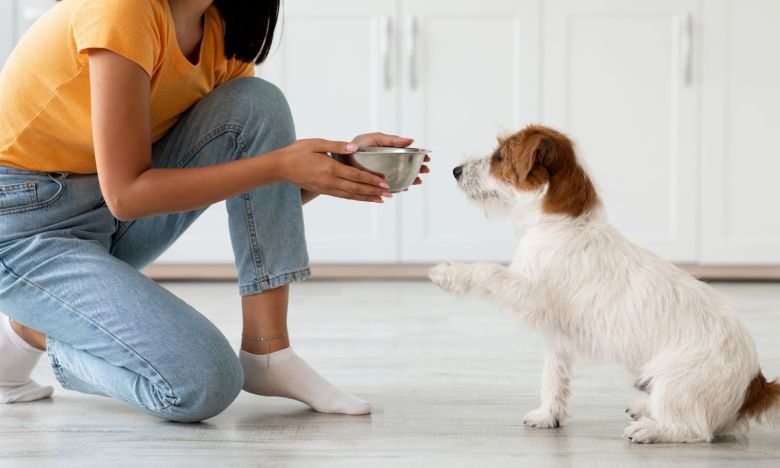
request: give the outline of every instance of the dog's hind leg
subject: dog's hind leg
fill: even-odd
[[[546,354],[542,378],[541,395],[542,402],[540,407],[532,411],[525,416],[524,425],[539,428],[558,428],[568,413],[568,402],[570,394],[570,387],[572,360],[572,356],[568,349],[558,343],[551,343],[548,347]]]
[[[646,398],[645,400],[640,400],[636,402],[624,411],[633,419],[638,420],[644,417],[650,417],[647,406],[648,406],[648,402]]]
[[[708,372],[700,363],[698,372],[691,372],[691,366],[687,365],[666,369],[663,375],[655,375],[647,407],[648,414],[630,425],[624,432],[624,436],[635,443],[681,443],[710,442],[721,428],[734,418],[739,408],[739,399],[729,386],[733,385],[728,375],[720,379],[711,378],[717,371]]]
[[[624,411],[633,419],[638,420],[644,417],[650,417],[648,409],[648,400],[644,399],[636,402]],[[648,394],[651,392],[652,384],[652,377],[639,377],[634,384],[634,388],[640,391]]]

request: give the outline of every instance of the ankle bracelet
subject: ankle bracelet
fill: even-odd
[[[279,335],[267,337],[259,337],[242,334],[242,338],[249,341],[253,341],[261,343],[266,343],[267,348],[266,352],[267,360],[267,367],[270,367],[270,342],[278,339],[289,338],[289,333],[284,333]]]

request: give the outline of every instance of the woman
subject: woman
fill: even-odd
[[[57,378],[64,388],[112,397],[163,419],[186,422],[199,421],[221,413],[243,389],[254,394],[295,398],[325,413],[368,414],[371,405],[330,385],[291,350],[287,330],[288,285],[309,277],[301,205],[321,194],[377,203],[390,196],[384,179],[332,161],[327,152],[351,153],[360,145],[408,146],[412,140],[381,134],[359,136],[351,143],[320,140],[295,141],[292,119],[283,94],[271,84],[253,77],[254,65],[268,57],[280,4],[270,0],[65,0],[38,21],[16,48],[0,76],[0,257],[0,309],[9,317],[0,317],[0,402],[19,402],[47,398],[53,390],[30,381],[30,372],[45,349]],[[209,204],[227,199],[231,237],[240,284],[244,332],[239,359],[218,330],[194,309],[138,272],[174,242]]]

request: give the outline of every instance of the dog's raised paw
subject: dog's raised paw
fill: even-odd
[[[527,414],[524,419],[524,425],[530,427],[542,429],[551,429],[560,427],[560,418],[555,414],[549,411],[540,408],[532,411]]]
[[[440,263],[429,270],[429,278],[443,290],[448,292],[459,293],[465,292],[466,287],[460,273],[463,268],[463,264],[451,263]]]

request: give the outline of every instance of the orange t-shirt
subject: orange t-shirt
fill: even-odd
[[[153,141],[158,140],[173,126],[184,112],[214,88],[233,78],[254,75],[253,64],[225,58],[223,23],[215,6],[211,6],[205,15],[204,33],[197,65],[190,63],[179,48],[168,0],[66,0],[57,4],[34,24],[21,40],[9,58],[0,74],[0,165],[23,169],[51,172],[96,173],[91,123],[88,49],[108,49],[137,63],[151,78],[151,123]]]

